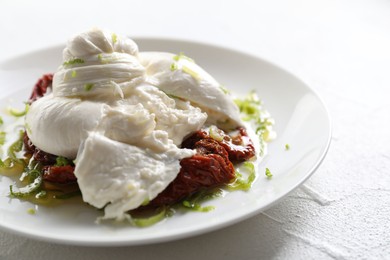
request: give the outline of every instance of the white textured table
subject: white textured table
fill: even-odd
[[[0,259],[156,259],[386,259],[390,259],[390,22],[390,2],[385,0],[329,1],[300,0],[296,1],[190,1],[110,1],[103,5],[100,1],[11,1],[1,0],[0,5],[0,54],[1,60],[26,52],[65,42],[70,35],[97,26],[136,36],[152,36],[181,38],[206,42],[244,50],[269,60],[288,70],[308,83],[322,96],[329,109],[333,123],[333,140],[326,159],[318,170],[303,186],[292,193],[281,202],[263,213],[241,223],[208,234],[173,242],[145,246],[112,248],[93,248],[57,245],[29,239],[0,231]]]

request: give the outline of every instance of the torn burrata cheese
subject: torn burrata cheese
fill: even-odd
[[[216,124],[222,128],[234,128],[241,125],[238,108],[215,80],[194,62],[183,55],[155,52],[139,52],[136,43],[128,38],[98,29],[94,29],[71,38],[63,52],[63,63],[54,75],[52,92],[33,102],[26,116],[27,134],[33,144],[45,152],[75,160],[75,174],[84,201],[98,208],[104,208],[104,219],[124,219],[127,212],[154,198],[172,182],[180,171],[180,160],[195,154],[194,150],[180,148],[180,144],[186,136],[208,124]]]

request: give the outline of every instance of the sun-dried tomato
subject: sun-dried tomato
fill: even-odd
[[[26,153],[32,154],[32,155],[34,159],[35,160],[39,162],[43,165],[52,165],[56,163],[56,160],[57,156],[45,152],[36,147],[31,141],[26,133],[27,132],[25,132],[23,140],[24,142],[24,146]]]
[[[226,150],[216,141],[210,138],[202,139],[193,144],[193,145],[197,152],[194,156],[180,160],[181,169],[178,175],[170,185],[154,199],[149,204],[147,207],[156,207],[164,205],[171,205],[199,191],[220,186],[231,182],[235,176],[233,164],[229,160]]]
[[[38,80],[33,89],[30,97],[28,101],[30,104],[37,100],[38,99],[44,96],[48,89],[52,87],[53,75],[54,74],[45,74]]]
[[[67,184],[76,182],[77,180],[76,176],[74,174],[74,166],[68,165],[64,165],[66,166],[44,166],[43,169],[43,180],[55,183],[63,184]]]
[[[227,151],[229,155],[229,159],[233,162],[241,162],[246,161],[255,156],[255,149],[253,144],[247,133],[245,128],[241,127],[237,129],[238,133],[234,135],[230,136],[229,135],[230,139],[224,138],[223,139],[220,143],[226,150]]]
[[[222,137],[220,141],[213,139],[206,131],[200,130],[192,134],[182,142],[181,148],[196,149],[197,154],[189,158],[182,159],[180,163],[181,169],[178,175],[170,185],[154,199],[149,204],[146,208],[173,204],[199,191],[220,186],[227,184],[233,180],[235,176],[234,169],[232,162],[240,162],[245,161],[255,156],[255,150],[252,141],[248,136],[245,128],[241,127],[231,135],[221,132]]]
[[[229,156],[230,161],[234,162],[234,163],[238,162],[242,162],[248,160],[254,156],[255,156],[255,149],[251,140],[246,132],[245,128],[241,127],[237,129],[235,134],[229,135],[221,131],[220,133],[222,136],[221,141],[218,141],[219,144],[224,147],[227,152]],[[212,139],[206,131],[200,130],[190,136],[182,142],[182,147],[185,148],[193,149],[196,142],[202,139]]]
[[[51,165],[56,163],[56,160],[57,156],[47,153],[37,148],[36,149],[33,155],[33,156],[35,160],[40,162],[44,165]]]
[[[34,144],[32,143],[27,134],[27,132],[24,132],[24,134],[23,139],[25,152],[29,154],[33,154],[35,152],[36,148]]]

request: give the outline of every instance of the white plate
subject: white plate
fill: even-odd
[[[215,210],[207,213],[189,212],[182,215],[176,215],[148,228],[136,228],[124,225],[98,225],[93,221],[102,213],[85,205],[69,203],[56,207],[39,207],[35,215],[28,214],[27,210],[35,206],[29,203],[6,197],[11,182],[5,176],[0,179],[0,226],[8,230],[30,237],[58,243],[99,246],[134,245],[153,243],[178,239],[204,233],[230,225],[259,213],[278,201],[305,181],[318,167],[325,156],[330,142],[331,130],[329,115],[322,101],[312,89],[291,74],[259,58],[237,51],[204,44],[175,40],[142,38],[136,39],[141,51],[167,51],[175,53],[184,52],[209,72],[222,84],[238,94],[243,94],[255,89],[276,121],[275,129],[279,137],[269,145],[268,154],[259,167],[258,177],[249,192],[232,192],[223,197],[212,200],[209,204],[216,206]],[[29,96],[32,86],[42,74],[55,71],[61,60],[63,45],[16,57],[0,64],[0,96],[2,106],[12,98],[17,104],[25,101]],[[270,181],[264,175],[265,166],[269,168],[274,176]],[[289,151],[285,151],[285,143],[291,146]]]

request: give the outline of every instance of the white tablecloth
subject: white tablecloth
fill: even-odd
[[[333,124],[333,135],[331,147],[322,165],[308,181],[278,204],[258,215],[233,226],[195,237],[172,242],[142,246],[111,248],[93,248],[53,244],[37,241],[0,231],[0,259],[95,259],[323,259],[390,259],[390,37],[390,2],[386,0],[367,0],[345,1],[333,0],[221,1],[181,1],[177,0],[155,1],[28,1],[0,0],[0,59],[4,60],[23,53],[65,42],[72,35],[96,26],[135,36],[147,36],[170,37],[201,41],[246,51],[271,61],[288,70],[312,86],[323,98],[329,109]]]

